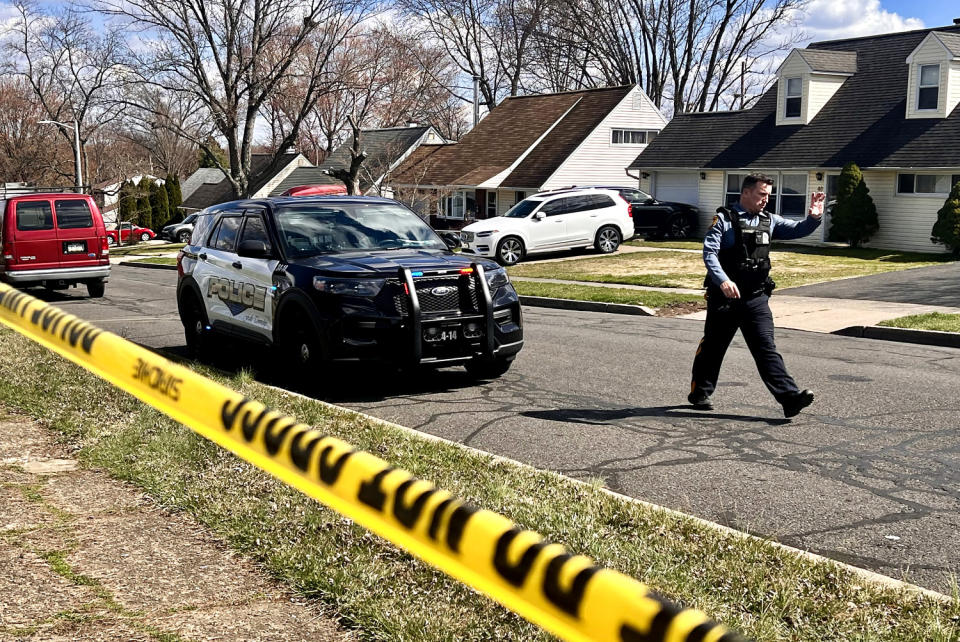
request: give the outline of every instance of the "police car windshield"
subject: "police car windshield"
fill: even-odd
[[[542,202],[541,200],[526,199],[519,202],[504,214],[505,217],[516,218],[525,218],[531,214],[533,210],[537,208]]]
[[[433,230],[417,216],[404,208],[387,203],[314,203],[281,207],[275,217],[279,235],[287,257],[294,258],[343,252],[387,250],[410,248],[437,250],[447,250],[446,246]]]

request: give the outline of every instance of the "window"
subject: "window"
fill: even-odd
[[[56,212],[57,226],[62,229],[90,228],[94,225],[91,212],[87,202],[83,200],[55,200]]]
[[[269,252],[272,246],[262,218],[259,215],[247,216],[240,238],[240,242],[249,240],[260,241],[264,243]]]
[[[783,174],[779,182],[780,186],[780,208],[779,215],[787,217],[803,217],[806,213],[807,174]]]
[[[494,191],[488,191],[486,194],[486,217],[491,218],[497,216],[497,193]]]
[[[46,201],[26,201],[24,202],[18,202],[16,206],[16,214],[17,230],[27,231],[52,230],[54,226],[52,213],[50,203]]]
[[[919,83],[917,105],[917,110],[936,110],[938,107],[939,87],[940,81],[940,64],[934,64],[932,65],[920,65],[919,70]]]
[[[474,198],[471,194],[463,190],[459,190],[443,200],[443,212],[446,217],[458,219],[471,218],[475,218],[476,212],[476,203]]]
[[[235,247],[238,230],[242,219],[238,216],[228,216],[221,219],[217,232],[215,232],[215,240],[212,245],[214,249],[230,252],[234,251]]]
[[[561,198],[546,203],[540,211],[548,217],[567,213],[572,211],[576,211],[576,202],[577,197],[570,197],[566,198]]]
[[[730,206],[739,201],[743,179],[745,178],[746,174],[731,174],[733,173],[727,175],[727,182],[725,196],[725,205]]]
[[[617,145],[621,144],[626,145],[634,145],[647,144],[655,138],[659,130],[616,129],[612,129],[611,134],[611,143]]]
[[[525,199],[526,197],[526,192],[524,191],[515,191],[515,198],[514,203],[518,203]]]
[[[582,200],[575,211],[584,211],[607,208],[615,205],[612,199],[608,196],[601,194],[593,194],[580,197]]]
[[[949,194],[953,186],[960,181],[960,174],[898,174],[897,189],[897,194],[927,194],[944,195]]]
[[[786,79],[786,87],[784,113],[784,118],[795,118],[801,116],[802,98],[802,78],[797,77]]]

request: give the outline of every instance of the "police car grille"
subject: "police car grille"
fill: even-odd
[[[464,278],[457,275],[449,277],[431,277],[414,280],[421,312],[425,313],[448,312],[458,312],[473,313],[479,310],[477,295],[474,279],[468,277]],[[408,313],[408,298],[402,290],[402,284],[400,290],[393,298],[396,311],[404,315]],[[436,288],[452,288],[449,292],[438,294],[433,293]]]

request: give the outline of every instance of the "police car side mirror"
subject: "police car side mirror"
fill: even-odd
[[[642,203],[645,205],[651,205],[656,204],[656,200],[653,198],[648,198]]]
[[[547,216],[541,211],[536,213],[535,213],[533,217],[536,220],[542,220]]]
[[[245,240],[240,242],[237,251],[238,256],[250,258],[272,258],[272,252],[269,246],[261,240]]]
[[[460,249],[462,245],[460,237],[458,233],[450,231],[440,231],[438,234],[450,250]]]

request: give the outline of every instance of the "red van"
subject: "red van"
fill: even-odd
[[[41,285],[51,289],[64,289],[81,283],[85,284],[91,297],[102,297],[110,268],[107,235],[100,211],[91,196],[71,193],[46,193],[15,196],[0,202],[0,279],[18,288]]]

